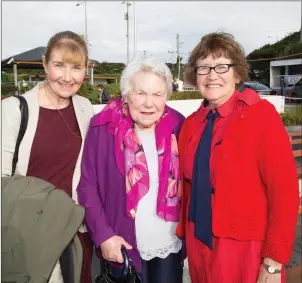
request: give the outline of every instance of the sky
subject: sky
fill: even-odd
[[[300,30],[301,26],[301,1],[295,1],[195,1],[134,1],[129,1],[129,53],[129,60],[134,59],[134,30],[136,30],[136,56],[154,56],[166,62],[176,63],[176,34],[179,33],[179,51],[185,63],[189,54],[197,44],[203,35],[211,32],[220,31],[231,33],[242,46],[247,54],[268,43],[272,44],[281,39],[288,34]],[[82,2],[66,1],[31,1],[2,1],[2,39],[1,52],[2,60],[25,51],[41,46],[46,46],[51,36],[60,31],[71,30],[79,34],[85,35],[85,4],[75,5]],[[87,33],[89,44],[89,57],[100,62],[127,62],[127,41],[126,34],[127,26],[125,18],[126,6],[122,1],[87,1]],[[136,29],[133,28],[136,21]]]

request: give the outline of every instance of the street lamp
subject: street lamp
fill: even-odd
[[[135,0],[133,2],[133,22],[134,30],[133,34],[134,40],[134,59],[136,58],[137,44],[137,40],[136,25],[136,15],[135,4]]]
[[[120,4],[126,4],[126,8],[127,10],[125,15],[125,19],[127,22],[127,31],[126,35],[127,39],[127,65],[129,62],[129,6],[130,6],[132,5],[128,2],[124,1]]]
[[[88,48],[88,40],[87,25],[87,12],[86,5],[86,1],[83,2],[75,4],[77,5],[75,6],[81,6],[79,5],[84,4],[85,8],[85,41],[87,45]]]
[[[85,8],[85,42],[88,50],[90,43],[89,45],[88,39],[87,24],[87,12],[86,1],[78,3],[77,2],[76,6],[81,6],[79,5],[84,4]],[[93,67],[91,67],[91,83],[93,86]],[[87,70],[86,74],[90,73],[89,72],[88,67]]]

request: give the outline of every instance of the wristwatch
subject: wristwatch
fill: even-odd
[[[267,264],[263,263],[264,268],[271,274],[274,274],[281,273],[281,269],[278,269],[274,267]]]

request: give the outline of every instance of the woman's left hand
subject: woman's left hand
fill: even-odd
[[[261,265],[260,268],[257,281],[256,283],[281,283],[281,273],[271,274],[265,269],[263,265]],[[282,269],[282,264],[278,263],[275,261],[269,258],[265,258],[264,261],[264,263],[274,266],[279,269]]]
[[[274,274],[270,274],[262,265],[260,268],[260,270],[258,276],[257,283],[281,283],[281,273]]]

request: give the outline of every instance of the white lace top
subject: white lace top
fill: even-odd
[[[182,246],[182,242],[175,234],[177,222],[168,222],[156,215],[156,211],[158,188],[158,160],[156,146],[155,133],[137,130],[145,152],[150,179],[150,187],[148,192],[139,202],[135,220],[137,243],[141,258],[145,260],[149,260],[155,257],[165,258],[170,254],[179,252]]]

